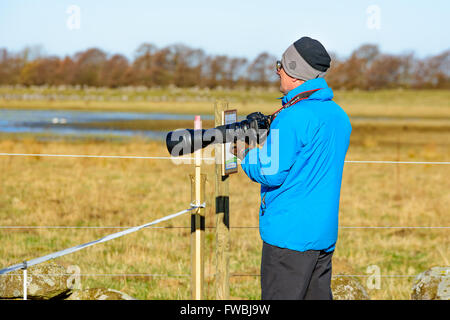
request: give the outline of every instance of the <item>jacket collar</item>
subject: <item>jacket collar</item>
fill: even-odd
[[[282,106],[288,102],[292,99],[299,94],[303,92],[318,89],[322,89],[314,93],[307,99],[318,100],[330,100],[333,98],[333,94],[332,90],[328,86],[324,78],[317,78],[315,79],[309,80],[305,82],[301,85],[293,89],[286,94],[282,99]]]

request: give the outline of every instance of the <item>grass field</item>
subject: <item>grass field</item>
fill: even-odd
[[[168,160],[82,159],[23,157],[0,157],[0,226],[135,226],[186,208],[190,202],[190,184],[188,174],[194,170],[191,165],[177,165]],[[162,224],[163,228],[151,228],[57,259],[57,263],[64,265],[78,265],[81,270],[83,287],[106,287],[116,289],[141,299],[190,299],[190,217],[186,215]],[[383,226],[409,227],[416,226],[450,226],[450,190],[449,167],[444,165],[347,164],[344,169],[340,207],[340,227]],[[336,96],[344,108],[353,115],[419,117],[429,120],[412,124],[401,118],[397,122],[363,121],[354,123],[347,160],[450,161],[449,93],[427,91],[416,94],[400,92],[357,93],[340,93]],[[334,258],[334,274],[349,274],[366,275],[367,266],[378,265],[382,276],[381,289],[368,290],[372,299],[409,299],[413,276],[433,266],[450,266],[449,229],[411,229],[407,228],[363,229],[341,228]],[[261,247],[258,228],[259,186],[251,182],[241,171],[230,178],[231,236],[230,278],[231,297],[245,299],[260,299],[259,270]],[[119,230],[115,229],[0,229],[0,266],[6,266],[95,239]],[[164,144],[135,138],[129,141],[41,141],[32,136],[5,135],[0,135],[0,152],[20,153],[167,156]],[[214,299],[214,228],[215,220],[212,202],[214,198],[214,166],[205,164],[202,168],[208,175],[206,221],[206,293],[208,299]],[[179,102],[183,112],[168,101],[156,106],[139,102],[130,102],[117,105],[99,103],[93,108],[129,110],[156,111],[164,106],[164,112],[193,113],[212,113],[212,103]],[[78,102],[12,101],[0,100],[0,107],[55,108],[91,107]],[[255,111],[260,104],[248,104],[242,109]],[[387,103],[390,98],[398,95],[400,100]],[[366,277],[359,280],[366,286]]]
[[[133,90],[129,89],[97,89],[73,90],[65,89],[61,91],[54,89],[43,87],[32,89],[16,89],[9,87],[0,87],[0,108],[88,110],[154,112],[197,114],[213,114],[212,105],[215,99],[221,99],[226,98],[230,103],[230,108],[236,108],[239,115],[246,115],[256,110],[270,115],[280,107],[278,98],[282,95],[275,90],[255,90],[251,91],[239,90],[162,89]],[[375,92],[359,91],[334,91],[334,100],[342,106],[350,116],[381,117],[417,117],[433,119],[450,118],[450,90],[384,90]],[[39,96],[33,98],[34,93]]]

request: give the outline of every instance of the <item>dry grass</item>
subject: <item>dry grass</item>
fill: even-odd
[[[186,208],[190,201],[190,185],[188,174],[194,169],[188,165],[175,165],[169,161],[153,160],[32,158],[26,157],[0,157],[0,226],[131,226],[138,225]],[[85,275],[82,285],[92,287],[99,286],[117,289],[141,299],[190,299],[190,246],[189,217],[186,215],[162,224],[165,228],[151,228],[57,259],[58,263],[65,265],[77,264]],[[347,164],[344,171],[340,211],[340,226],[449,226],[450,188],[449,167],[436,165],[401,165]],[[430,267],[449,264],[449,229],[400,229],[341,229],[335,255],[334,274],[349,273],[364,275],[369,265],[379,265],[382,275],[415,275]],[[261,242],[257,228],[241,228],[258,226],[259,186],[249,181],[240,171],[230,179],[231,233],[231,251],[230,270],[232,274],[245,276],[233,276],[230,281],[231,296],[246,299],[259,299],[259,271]],[[347,160],[409,160],[450,161],[448,130],[422,131],[418,129],[367,130],[355,125]],[[95,239],[116,231],[112,229],[1,229],[0,265],[5,266]],[[3,138],[0,142],[1,152],[20,153],[89,154],[118,155],[167,155],[163,144],[141,140],[126,142],[96,142],[92,141],[66,142],[40,142],[34,139],[20,139]],[[408,299],[413,277],[392,278],[382,277],[381,289],[368,291],[374,299]],[[206,228],[206,256],[207,298],[214,298],[213,284],[214,264],[214,228]],[[203,166],[208,175],[207,190],[207,227],[214,227],[215,219],[212,204],[214,193],[214,177],[213,166]],[[154,274],[171,276],[120,276],[116,274]]]
[[[146,101],[132,100],[131,96],[129,101],[100,101],[70,100],[60,101],[52,99],[36,100],[6,100],[0,96],[0,108],[73,110],[94,111],[120,111],[153,112],[196,114],[213,114],[211,106],[215,98],[227,98],[230,102],[230,107],[238,109],[238,115],[246,115],[252,112],[259,111],[269,115],[279,108],[280,101],[276,99],[282,95],[275,91],[229,91],[225,92],[213,90],[205,94],[209,97],[209,101],[196,101],[190,89],[181,89],[171,97],[170,90],[158,92],[168,96],[168,101]],[[450,90],[386,90],[370,92],[366,91],[342,91],[336,90],[334,94],[334,100],[342,106],[349,115],[354,116],[377,117],[382,116],[399,117],[450,118]],[[0,94],[7,93],[12,89],[0,87]],[[33,89],[23,89],[20,93],[33,93]],[[120,91],[111,90],[110,94],[119,95]],[[182,97],[184,101],[178,101],[177,97]],[[106,99],[105,93],[99,93]],[[69,96],[71,92],[66,92]]]
[[[191,165],[176,165],[169,161],[149,160],[13,157],[0,157],[0,226],[135,226],[186,208],[190,202],[190,184],[188,174],[194,170]],[[186,215],[161,224],[162,228],[151,228],[60,258],[56,262],[65,265],[77,264],[85,275],[82,282],[85,287],[106,287],[121,290],[140,299],[190,299],[190,218]],[[411,123],[402,118],[395,122],[355,120],[347,160],[450,161],[449,92],[417,92],[389,91],[375,93],[359,92],[336,92],[336,100],[352,115],[372,116],[421,117],[429,120]],[[340,226],[450,226],[450,194],[449,165],[408,165],[348,164],[344,169],[340,209]],[[431,267],[450,265],[449,229],[351,229],[341,228],[334,258],[334,274],[365,274],[368,266],[379,265],[382,276],[397,275],[415,275]],[[246,299],[260,299],[259,270],[261,247],[258,228],[259,187],[240,172],[230,178],[231,233],[230,272],[235,275],[230,279],[231,296]],[[0,229],[0,266],[5,266],[99,238],[118,229]],[[34,138],[17,138],[12,135],[1,135],[0,152],[15,153],[34,153],[159,156],[167,154],[164,144],[137,139],[130,141],[40,141]],[[211,102],[113,102],[109,103],[91,102],[0,101],[0,107],[134,111],[144,111],[211,114]],[[207,173],[206,288],[207,298],[214,299],[214,231],[215,217],[212,204],[214,197],[214,167],[206,164],[202,169]],[[380,290],[368,290],[373,299],[409,299],[413,277],[383,277]],[[230,106],[243,114],[258,110],[269,114],[277,102],[248,103],[238,99]],[[365,286],[367,278],[359,278]],[[118,274],[135,274],[126,277]],[[143,274],[162,275],[152,277]]]

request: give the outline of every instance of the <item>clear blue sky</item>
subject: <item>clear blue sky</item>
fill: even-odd
[[[320,40],[328,50],[344,57],[361,44],[366,43],[378,44],[383,52],[394,53],[413,51],[420,57],[439,53],[450,47],[450,0],[419,1],[415,0],[353,0],[322,0],[318,1],[286,0],[271,1],[267,0],[167,0],[161,1],[147,0],[0,0],[0,46],[16,52],[26,46],[42,45],[45,53],[62,56],[92,47],[98,47],[110,53],[121,53],[131,58],[138,45],[144,42],[153,43],[159,47],[176,43],[183,43],[192,47],[204,49],[208,53],[253,58],[263,50],[278,56],[293,42],[304,34]],[[66,11],[71,4],[80,7],[80,28],[71,30],[66,26],[70,15]],[[367,9],[374,4],[379,15]]]

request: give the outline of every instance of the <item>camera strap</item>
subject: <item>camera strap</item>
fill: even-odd
[[[300,101],[307,99],[314,93],[323,88],[319,88],[319,89],[310,90],[308,91],[302,92],[295,96],[289,101],[285,104],[278,110],[273,114],[270,117],[270,122],[272,122],[275,118],[281,111],[294,105]]]

